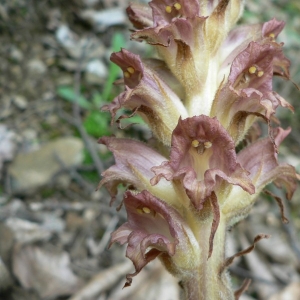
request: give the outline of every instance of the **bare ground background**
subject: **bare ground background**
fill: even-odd
[[[110,53],[124,47],[146,56],[152,52],[146,45],[129,42],[129,25],[124,14],[128,1],[92,0],[9,0],[0,2],[0,215],[0,300],[70,299],[75,300],[119,300],[123,299],[144,300],[178,300],[179,287],[175,279],[165,273],[158,263],[153,263],[136,278],[132,287],[122,290],[125,274],[133,271],[133,265],[124,259],[124,248],[117,245],[108,250],[110,233],[126,219],[125,211],[116,212],[115,207],[109,208],[109,198],[105,190],[95,191],[102,171],[113,163],[113,159],[106,149],[96,143],[98,137],[113,134],[148,139],[149,133],[141,123],[121,132],[109,125],[110,116],[100,112],[100,107],[112,99],[120,90],[111,83],[120,77],[118,69],[109,63]],[[252,283],[242,300],[261,299],[300,299],[300,200],[298,191],[290,203],[285,202],[289,225],[281,224],[279,209],[270,197],[262,196],[249,217],[229,232],[228,254],[232,254],[249,246],[255,235],[261,232],[271,234],[273,238],[259,242],[254,252],[236,261],[230,269],[234,286],[238,287],[245,278],[252,278]],[[280,39],[285,42],[285,52],[292,62],[291,74],[294,82],[300,85],[300,2],[283,0],[266,1],[248,0],[242,22],[254,23],[265,21],[273,17],[286,21],[287,25]],[[281,149],[281,158],[300,169],[300,110],[299,93],[292,82],[278,81],[274,82],[277,91],[295,106],[295,115],[280,109],[279,116],[283,127],[292,126],[293,130]]]

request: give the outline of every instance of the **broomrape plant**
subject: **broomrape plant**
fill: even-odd
[[[152,260],[158,257],[166,268],[181,281],[186,299],[197,300],[237,299],[243,288],[234,294],[227,269],[234,257],[225,258],[226,229],[240,220],[245,218],[261,192],[267,184],[273,182],[276,186],[285,188],[287,199],[291,198],[296,187],[297,174],[291,165],[277,163],[277,148],[291,129],[273,128],[271,124],[278,105],[293,110],[292,106],[271,88],[274,74],[288,80],[290,61],[282,53],[283,44],[276,41],[285,24],[274,19],[263,24],[234,27],[243,10],[243,0],[152,0],[149,5],[131,4],[127,9],[128,17],[136,29],[131,38],[138,41],[145,41],[156,49],[160,59],[144,59],[124,49],[111,55],[111,60],[123,70],[125,91],[102,109],[111,113],[113,120],[119,121],[126,116],[117,117],[118,109],[126,108],[142,117],[148,125],[157,141],[156,147],[132,139],[111,137],[101,137],[99,142],[106,145],[115,157],[115,164],[104,172],[99,186],[105,185],[114,200],[120,182],[128,186],[123,202],[127,211],[128,221],[112,233],[111,243],[127,244],[126,256],[131,259],[135,267],[135,273],[127,275],[126,287],[130,285],[134,277]],[[253,132],[253,123],[260,118],[268,124],[268,136],[261,138],[246,133]],[[237,153],[236,148],[243,140],[247,145]],[[264,236],[259,235],[255,242]]]

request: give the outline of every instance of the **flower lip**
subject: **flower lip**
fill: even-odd
[[[116,242],[123,244],[128,243],[126,255],[134,264],[136,272],[132,274],[128,274],[125,286],[129,286],[132,282],[132,278],[139,273],[144,266],[161,254],[169,256],[174,256],[179,245],[185,246],[189,243],[187,239],[190,231],[181,215],[173,208],[151,194],[147,190],[137,194],[128,191],[125,193],[124,202],[128,217],[128,222],[124,224],[114,232],[112,233],[110,245]]]
[[[179,120],[178,124],[173,133],[170,161],[162,163],[160,166],[151,168],[156,175],[151,179],[151,184],[156,185],[163,176],[166,180],[180,179],[186,190],[186,192],[195,207],[200,210],[204,202],[219,185],[222,180],[231,184],[239,185],[245,190],[250,193],[254,193],[254,187],[247,175],[249,173],[241,167],[237,162],[234,142],[229,135],[216,118],[212,118],[202,115],[183,120]]]
[[[110,151],[112,151],[115,159],[115,164],[102,173],[103,178],[100,182],[98,188],[99,188],[104,184],[112,197],[112,202],[117,194],[117,188],[120,182],[133,185],[136,189],[141,190],[148,186],[150,187],[150,180],[153,176],[152,167],[161,163],[166,158],[141,142],[129,139],[110,137],[102,137],[98,142],[107,146]],[[136,156],[136,150],[140,154]]]
[[[274,40],[280,33],[283,29],[285,25],[285,22],[276,20],[274,17],[273,19],[269,21],[264,23],[262,27],[262,36],[271,38],[271,40]]]
[[[132,53],[122,48],[120,52],[112,53],[111,57],[111,61],[118,65],[122,70],[124,75],[124,81],[125,83],[128,87],[133,88],[137,86],[142,78],[144,70],[141,60],[140,61],[139,56]]]
[[[173,0],[153,0],[148,4],[152,9],[153,14],[154,26],[171,23],[174,19],[174,18],[178,17],[183,18],[181,17],[189,18],[194,17],[199,14],[199,8],[200,6],[198,0],[192,0],[188,1],[180,0],[175,1]]]

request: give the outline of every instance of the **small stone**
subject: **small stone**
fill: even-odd
[[[81,18],[92,24],[97,31],[104,31],[107,27],[115,25],[124,24],[126,23],[126,17],[124,11],[124,9],[120,7],[113,7],[115,8],[106,9],[101,11],[97,11],[89,9],[83,11],[80,15]]]
[[[106,78],[107,76],[107,68],[105,64],[100,60],[92,60],[87,64],[86,69],[87,72],[95,75],[100,78]]]
[[[83,157],[82,153],[84,146],[82,140],[74,137],[64,137],[54,141],[50,141],[38,150],[27,153],[21,153],[16,156],[9,168],[9,174],[12,179],[12,189],[16,192],[24,192],[29,194],[34,192],[39,188],[51,183],[53,176],[59,172],[60,170],[81,164]],[[60,179],[61,183],[63,183],[62,177]],[[66,176],[69,174],[63,174]]]
[[[45,63],[42,61],[38,59],[33,59],[29,61],[27,65],[29,70],[32,74],[36,74],[39,75],[43,74],[47,71],[47,67]]]
[[[10,57],[13,61],[17,62],[21,62],[22,61],[24,56],[23,55],[23,54],[18,48],[14,47],[13,46],[10,50]]]
[[[20,110],[25,110],[27,108],[28,104],[28,103],[25,97],[20,95],[17,95],[13,97],[12,96],[13,102],[17,108],[22,109]]]

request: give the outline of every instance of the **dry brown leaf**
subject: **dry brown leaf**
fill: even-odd
[[[28,289],[33,289],[44,299],[54,299],[62,295],[69,295],[75,292],[81,284],[79,279],[72,271],[69,266],[70,262],[69,255],[65,252],[54,253],[36,246],[20,246],[16,245],[13,255],[13,272],[20,282],[22,286]]]

